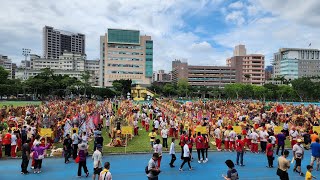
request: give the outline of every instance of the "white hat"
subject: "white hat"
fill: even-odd
[[[86,143],[82,143],[78,145],[79,150],[86,150],[87,148],[87,144]]]

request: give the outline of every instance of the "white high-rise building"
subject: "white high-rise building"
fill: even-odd
[[[308,77],[319,76],[320,72],[320,50],[318,49],[313,49],[291,48],[281,48],[278,52],[274,53],[274,59],[273,63],[274,69],[274,76],[277,77],[282,76],[287,79],[290,80],[296,79],[302,77]]]
[[[42,58],[36,55],[30,55],[30,67],[27,67],[26,74],[27,72],[27,80],[29,77],[33,77],[40,73],[43,68],[48,68],[54,71],[54,74],[68,75],[71,77],[75,77],[81,80],[81,76],[85,71],[89,71],[91,76],[90,81],[93,86],[98,86],[99,74],[100,73],[99,60],[87,60],[85,55],[79,53],[75,53],[65,52],[57,59],[50,59]],[[24,71],[25,71],[23,65],[17,72],[17,77],[22,79]]]
[[[10,73],[9,74],[8,78],[11,79],[15,79],[15,75],[16,67],[17,67],[15,63],[12,63],[11,59],[8,58],[8,56],[5,56],[0,54],[0,66],[1,66],[6,70]]]

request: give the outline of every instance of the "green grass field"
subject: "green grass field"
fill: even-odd
[[[41,101],[0,101],[0,107],[5,106],[3,105],[9,106],[13,105],[15,107],[20,106],[24,106],[32,104],[33,105],[40,105],[41,103]]]

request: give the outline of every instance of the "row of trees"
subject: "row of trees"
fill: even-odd
[[[4,96],[9,97],[13,96],[14,97],[27,99],[28,96],[32,96],[32,99],[43,99],[49,96],[64,97],[76,96],[80,96],[89,97],[93,95],[98,96],[103,98],[105,97],[109,98],[114,96],[116,94],[114,90],[109,88],[98,88],[92,87],[89,81],[90,77],[90,73],[86,71],[82,75],[80,80],[74,77],[71,77],[67,75],[55,75],[52,70],[48,69],[43,69],[41,73],[23,82],[18,79],[8,79],[9,72],[4,69],[0,66],[0,98],[1,100]]]
[[[260,86],[253,85],[249,84],[242,84],[238,83],[226,85],[224,88],[213,87],[199,86],[197,87],[193,86],[189,86],[187,80],[185,79],[180,80],[176,83],[156,84],[155,83],[149,88],[152,90],[161,95],[173,97],[175,96],[192,98],[197,97],[205,98],[232,99],[257,99],[261,100],[284,101],[316,101],[320,100],[320,82],[310,78],[299,78],[294,80],[290,81],[290,83],[281,85],[267,84]]]
[[[266,84],[263,86],[258,86],[247,84],[242,84],[238,83],[226,85],[224,88],[200,86],[189,86],[187,79],[182,79],[175,83],[158,84],[154,83],[148,88],[160,96],[173,97],[182,97],[193,98],[197,97],[206,98],[231,99],[255,99],[277,101],[320,101],[320,81],[316,78],[305,78],[307,77],[293,80],[282,85]],[[100,88],[92,87],[89,81],[90,77],[89,72],[84,72],[79,80],[76,78],[65,75],[55,75],[51,69],[43,69],[41,73],[23,82],[18,79],[8,79],[9,72],[0,67],[0,98],[13,96],[18,97],[26,97],[30,95],[34,97],[33,99],[43,99],[49,96],[66,97],[70,97],[71,95],[78,96],[90,97],[93,95],[103,98],[110,98],[116,96],[126,97],[126,94],[131,90],[132,80],[117,80],[113,82],[113,88]]]

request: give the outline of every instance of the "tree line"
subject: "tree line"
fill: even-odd
[[[302,77],[280,85],[270,84],[266,84],[262,86],[258,86],[249,84],[242,84],[238,83],[232,84],[227,84],[224,88],[201,86],[189,86],[187,79],[181,79],[176,83],[154,83],[148,88],[159,96],[169,97],[200,98],[233,99],[252,99],[274,101],[320,101],[320,83],[319,78]],[[93,87],[89,81],[90,77],[90,72],[84,72],[80,79],[66,75],[55,75],[51,69],[43,69],[41,73],[22,82],[20,79],[8,79],[9,72],[2,67],[0,67],[0,100],[4,97],[15,97],[16,99],[37,100],[45,99],[50,96],[63,98],[72,96],[85,97],[112,98],[116,96],[125,97],[130,90],[133,82],[130,79],[126,80],[115,80],[110,88],[103,88]]]
[[[52,70],[47,68],[41,70],[41,73],[33,77],[31,77],[25,81],[21,81],[20,79],[8,79],[9,72],[2,67],[0,67],[0,99],[3,99],[3,97],[15,99],[30,100],[41,100],[51,97],[65,98],[66,97],[86,97],[90,98],[93,96],[103,98],[111,98],[115,96],[115,91],[111,88],[98,88],[91,85],[89,81],[90,77],[90,73],[86,71],[82,74],[80,80],[74,77],[71,77],[67,75],[55,75]]]
[[[269,83],[262,86],[253,85],[249,84],[244,84],[240,83],[228,84],[223,88],[202,86],[190,86],[186,79],[182,79],[175,83],[164,83],[166,84],[153,83],[149,89],[161,95],[171,97],[201,98],[231,99],[254,99],[258,100],[279,101],[320,101],[320,82],[315,78],[302,77],[291,81],[285,84],[277,85]]]

